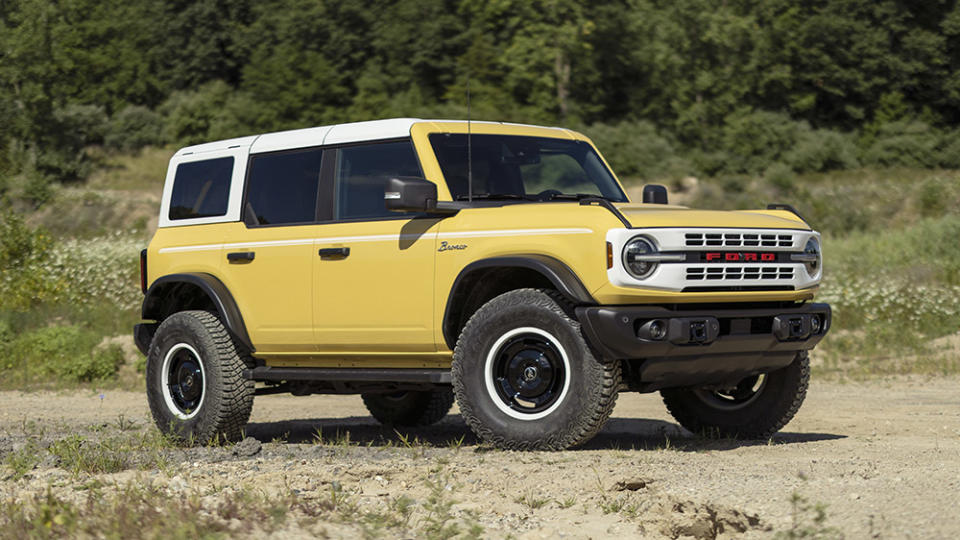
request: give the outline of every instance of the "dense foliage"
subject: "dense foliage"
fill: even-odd
[[[186,143],[280,129],[393,116],[464,117],[468,79],[475,118],[571,125],[595,135],[621,173],[645,177],[830,170],[859,164],[960,167],[960,144],[952,127],[960,118],[960,8],[955,0],[911,3],[888,0],[726,0],[719,2],[704,0],[497,0],[489,2],[454,0],[333,1],[325,0],[132,0],[0,0],[0,192],[14,191],[37,206],[47,199],[46,183],[82,179],[88,172],[87,146],[102,144],[125,150],[163,142]]]

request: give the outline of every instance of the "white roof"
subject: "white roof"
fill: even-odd
[[[464,120],[426,120],[414,118],[397,118],[332,125],[270,133],[212,142],[181,148],[175,156],[181,156],[231,148],[247,147],[251,153],[257,153],[316,146],[406,137],[410,135],[410,130],[414,123],[425,122],[443,123],[448,122],[464,122]],[[477,124],[506,124],[501,122],[473,122]]]

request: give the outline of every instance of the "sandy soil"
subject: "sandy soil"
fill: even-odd
[[[654,538],[768,537],[795,526],[816,529],[812,511],[796,514],[790,498],[795,494],[826,506],[826,526],[850,538],[956,538],[960,533],[960,379],[900,378],[860,383],[813,382],[806,403],[785,430],[770,442],[703,441],[681,430],[667,414],[657,395],[622,394],[610,423],[586,448],[556,453],[503,452],[479,446],[455,410],[437,426],[406,432],[407,446],[394,431],[375,424],[357,396],[258,396],[247,434],[264,444],[247,441],[235,448],[176,451],[174,465],[159,471],[130,470],[103,476],[103,482],[154,481],[174,490],[215,491],[229,485],[246,485],[271,493],[291,490],[306,497],[323,495],[335,484],[363,507],[373,508],[402,493],[420,502],[430,496],[429,484],[441,482],[453,502],[452,515],[484,527],[484,536],[525,538],[639,536]],[[122,392],[51,394],[0,392],[0,458],[24,443],[30,419],[43,426],[45,439],[116,423],[119,414],[149,430],[149,419],[144,395]],[[69,474],[47,460],[26,477],[15,481],[0,471],[0,501],[54,486],[69,492]],[[348,523],[329,523],[322,531],[333,536],[353,536],[359,532]],[[287,531],[285,535],[318,534],[312,529]],[[327,442],[317,445],[314,439],[319,430]]]

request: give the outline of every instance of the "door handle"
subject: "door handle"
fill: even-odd
[[[340,259],[348,257],[350,253],[350,247],[340,247],[338,248],[323,248],[319,249],[318,253],[321,258],[336,259]]]
[[[245,263],[253,261],[255,257],[255,252],[232,252],[227,254],[227,258],[230,263]]]

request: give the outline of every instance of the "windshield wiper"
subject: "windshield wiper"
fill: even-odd
[[[531,196],[508,193],[497,193],[493,194],[487,193],[475,193],[471,196],[467,195],[458,195],[455,200],[460,201],[464,201],[472,199],[477,200],[528,200],[532,201],[537,200],[536,198]]]
[[[602,199],[612,201],[610,198],[600,195],[583,193],[572,194],[560,193],[551,193],[546,200],[572,200],[579,201],[584,199],[593,198]]]

